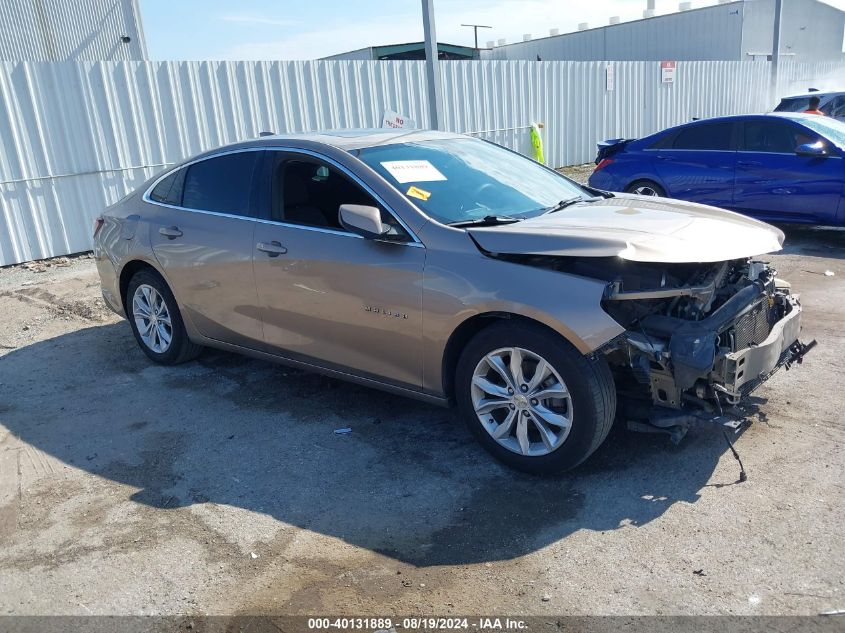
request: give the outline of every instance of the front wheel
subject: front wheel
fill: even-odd
[[[640,180],[630,184],[625,190],[628,193],[632,193],[637,195],[661,197],[666,197],[666,192],[661,186],[654,182],[649,180]]]
[[[616,396],[612,377],[604,359],[588,359],[562,338],[542,328],[526,324],[504,321],[486,328],[470,341],[459,359],[456,375],[456,398],[460,412],[474,435],[486,450],[511,467],[534,474],[547,474],[574,468],[588,458],[605,439],[611,428],[615,413]]]

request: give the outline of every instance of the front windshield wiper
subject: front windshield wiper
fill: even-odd
[[[611,192],[598,189],[585,185],[580,186],[586,191],[593,194],[595,196],[599,196],[603,198],[608,199],[616,196]]]
[[[470,220],[462,220],[448,223],[447,225],[453,227],[482,226],[491,226],[514,223],[522,220],[516,217],[500,215],[487,215],[482,218],[478,218]]]
[[[604,200],[604,197],[589,197],[578,196],[563,200],[556,204],[545,209],[543,215],[560,211],[572,205],[579,203],[590,203]]]

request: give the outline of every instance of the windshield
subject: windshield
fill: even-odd
[[[810,129],[824,136],[839,148],[845,150],[845,123],[829,117],[812,116],[810,117],[801,119],[800,123]]]
[[[472,138],[456,138],[377,146],[361,149],[357,156],[398,189],[429,216],[444,224],[477,220],[490,216],[522,218],[538,215],[563,200],[589,195],[573,181],[529,159],[491,143]]]

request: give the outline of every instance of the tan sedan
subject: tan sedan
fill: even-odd
[[[187,361],[209,346],[274,360],[444,405],[455,404],[486,450],[515,468],[542,473],[575,467],[603,442],[616,416],[634,426],[665,430],[677,437],[695,419],[712,419],[715,411],[729,411],[782,364],[799,359],[807,349],[798,341],[801,306],[768,266],[749,258],[780,249],[784,234],[769,225],[719,209],[659,198],[614,194],[588,189],[516,153],[480,140],[449,133],[365,130],[308,135],[266,137],[210,151],[167,170],[104,212],[95,225],[95,253],[106,303],[127,318],[142,350],[152,360],[166,365]]]

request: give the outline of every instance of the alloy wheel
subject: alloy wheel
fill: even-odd
[[[133,298],[133,316],[140,338],[149,349],[156,353],[163,353],[167,351],[172,341],[173,329],[170,313],[163,297],[154,287],[146,284],[140,284],[135,291]]]
[[[476,414],[483,427],[500,445],[515,453],[532,457],[546,455],[560,447],[568,437],[572,424],[572,399],[564,382],[556,370],[540,355],[520,347],[508,347],[495,350],[485,355],[476,366],[471,383],[471,399]]]
[[[659,196],[658,192],[650,186],[646,185],[642,185],[633,189],[633,193],[638,195],[649,196]]]

